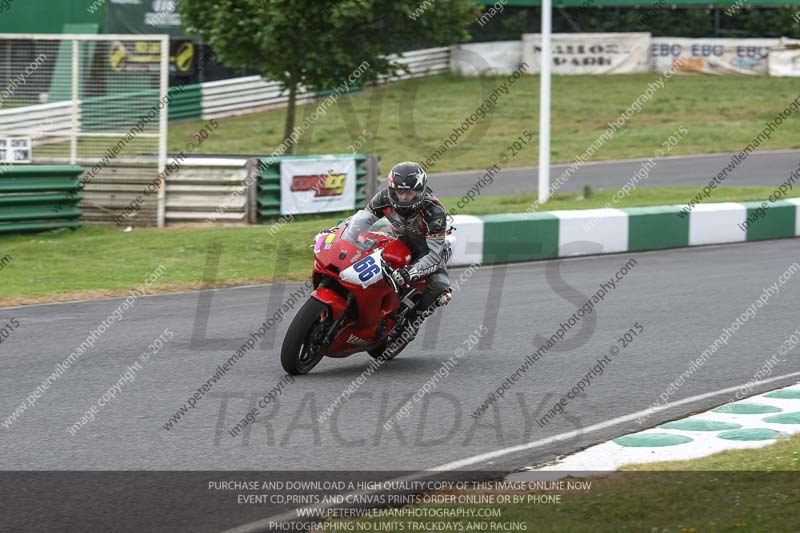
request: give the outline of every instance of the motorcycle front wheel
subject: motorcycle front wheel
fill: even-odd
[[[333,320],[330,307],[314,298],[310,298],[300,309],[290,325],[283,342],[281,352],[281,363],[284,370],[291,375],[299,375],[306,374],[314,368],[325,355],[322,344],[326,333],[331,325]]]

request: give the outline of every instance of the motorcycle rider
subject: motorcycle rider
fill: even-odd
[[[427,285],[416,307],[409,313],[406,337],[410,343],[416,334],[421,324],[437,307],[449,303],[451,295],[449,277],[444,265],[445,261],[447,218],[445,208],[427,185],[427,176],[421,165],[415,162],[403,162],[395,165],[388,174],[387,187],[377,193],[363,210],[358,211],[352,218],[343,238],[353,241],[381,218],[385,217],[392,226],[384,231],[404,242],[412,252],[412,262],[410,266],[401,268],[393,272],[392,277],[398,287],[404,287],[416,280],[427,278]]]

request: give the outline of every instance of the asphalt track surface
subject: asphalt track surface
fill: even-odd
[[[800,240],[785,240],[483,267],[474,272],[446,309],[430,320],[411,347],[368,378],[335,416],[320,424],[316,417],[366,369],[371,359],[362,353],[343,360],[325,359],[311,374],[297,378],[246,434],[233,438],[226,432],[284,376],[277,353],[290,318],[280,323],[265,343],[246,355],[168,432],[162,426],[264,320],[270,299],[270,315],[300,284],[248,287],[143,297],[9,429],[0,427],[0,468],[4,471],[246,471],[386,471],[413,471],[441,467],[502,472],[545,462],[562,454],[642,428],[634,419],[616,419],[645,409],[800,256]],[[0,310],[0,324],[16,317],[22,327],[0,345],[0,416],[2,420],[121,303],[120,299],[28,306]],[[712,393],[748,382],[800,323],[796,305],[800,297],[800,271],[703,366],[670,397],[670,402],[704,396],[654,414],[646,427],[721,404],[734,395]],[[550,336],[591,295],[633,257],[637,263],[591,314],[569,331],[560,345],[541,359],[478,422],[469,415],[534,349],[534,335]],[[135,380],[74,437],[67,430],[166,327],[175,336],[137,375]],[[581,398],[568,401],[567,412],[540,428],[534,421],[581,379],[637,321],[645,331],[617,355]],[[391,413],[419,389],[459,347],[468,351],[407,418],[386,432],[382,426]],[[236,517],[193,513],[187,503],[186,514],[202,523],[179,522],[191,531],[214,531],[287,510],[280,505],[241,509]],[[791,354],[774,369],[772,378],[800,371],[800,361]],[[97,486],[75,483],[66,493],[97,500]],[[471,352],[463,341],[483,323],[490,331]],[[143,496],[166,486],[151,481],[130,485]],[[795,375],[754,388],[753,393],[797,382]],[[202,306],[211,305],[206,328],[203,332]],[[535,441],[533,445],[515,451],[507,449]],[[452,269],[454,281],[465,270]]]
[[[730,163],[731,153],[667,157],[658,160],[645,179],[639,177],[636,187],[704,186]],[[794,150],[777,151],[753,153],[725,178],[724,185],[733,186],[777,186],[788,178],[791,172],[800,166],[800,151]],[[564,192],[582,190],[585,184],[600,190],[615,190],[620,188],[639,172],[645,159],[591,162],[583,164],[558,190]],[[485,185],[481,191],[481,195],[504,195],[536,192],[538,185],[538,167],[505,168],[495,175],[493,183]],[[430,184],[439,197],[455,197],[463,195],[487,172],[483,170],[432,174]],[[551,184],[568,168],[569,164],[551,165]]]

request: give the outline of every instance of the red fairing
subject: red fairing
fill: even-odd
[[[383,256],[384,260],[388,262],[394,270],[407,265],[411,260],[411,252],[407,246],[402,241],[396,240],[391,240],[385,245]]]
[[[346,309],[346,301],[343,296],[331,289],[321,287],[313,291],[310,296],[330,306],[333,313],[334,319],[339,319]]]
[[[342,228],[333,233],[321,235],[315,244],[313,284],[316,290],[312,293],[312,297],[330,306],[335,319],[340,319],[347,309],[347,293],[352,295],[355,308],[325,353],[329,357],[343,357],[379,346],[386,338],[395,321],[390,316],[400,308],[400,298],[385,281],[381,280],[366,288],[342,281],[338,274],[379,249],[383,249],[383,259],[394,269],[407,265],[411,258],[411,252],[405,244],[382,233],[368,232],[361,235],[361,242],[371,239],[375,243],[369,250],[362,250],[357,246],[340,238]],[[326,277],[336,282],[327,282],[321,288],[320,284]],[[413,285],[424,287],[424,280]]]
[[[385,233],[371,232],[362,233],[363,240],[372,239],[377,244],[366,251],[361,250],[354,244],[340,238],[340,231],[336,231],[336,239],[327,244],[323,243],[319,252],[315,252],[315,271],[320,271],[332,275],[338,279],[338,273],[352,266],[358,259],[362,259],[380,248],[384,249],[383,258],[395,269],[407,265],[411,259],[411,251],[402,241],[391,239]],[[344,258],[339,258],[343,251],[345,253]]]

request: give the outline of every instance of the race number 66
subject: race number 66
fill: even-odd
[[[353,267],[355,271],[359,273],[359,278],[362,282],[366,282],[371,279],[375,275],[380,273],[380,267],[376,263],[374,257],[368,256],[354,265]]]

